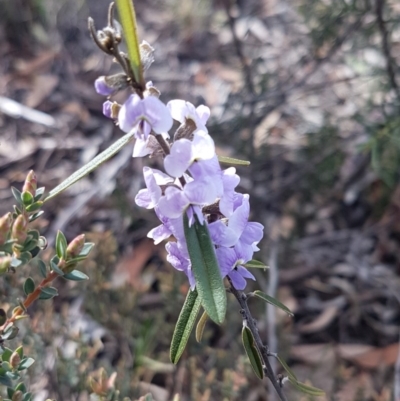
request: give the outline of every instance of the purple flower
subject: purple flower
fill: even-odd
[[[237,196],[237,194],[234,190],[240,181],[240,177],[236,174],[236,170],[233,166],[223,171],[222,181],[223,183],[223,194],[220,200],[219,204],[219,208],[221,212],[224,216],[229,218],[233,214],[234,208],[234,202]]]
[[[168,242],[166,245],[166,249],[168,253],[167,257],[167,261],[172,264],[175,269],[182,271],[187,275],[192,291],[195,287],[195,279],[191,267],[191,262],[188,254],[184,252],[177,242]]]
[[[188,120],[192,120],[194,123],[197,129],[208,132],[205,125],[210,115],[210,110],[207,106],[201,105],[196,108],[189,102],[182,100],[177,99],[177,100],[168,101],[167,106],[171,113],[172,118],[180,123],[184,123]]]
[[[143,99],[142,99],[136,94],[132,94],[127,100],[121,108],[118,117],[118,121],[120,126],[123,131],[128,132],[135,128],[135,136],[137,139],[146,140],[152,130],[158,134],[168,131],[172,125],[172,119],[168,109],[159,99],[154,96],[149,96]]]
[[[234,287],[239,290],[243,290],[246,286],[246,277],[255,281],[255,277],[242,265],[251,260],[246,258],[246,255],[242,255],[236,248],[231,248],[221,247],[216,249],[216,255],[218,260],[221,273],[222,277],[228,276],[231,280]]]
[[[162,195],[162,191],[159,185],[165,185],[173,183],[173,178],[158,170],[149,168],[150,167],[144,167],[143,170],[144,178],[147,188],[139,191],[135,198],[135,201],[138,206],[143,207],[147,209],[151,209],[158,205],[158,203]]]
[[[115,88],[114,88],[110,86],[106,83],[106,78],[105,76],[101,76],[96,79],[94,84],[96,92],[101,95],[105,96],[109,96],[115,92]]]
[[[194,133],[193,141],[184,138],[175,141],[171,148],[171,153],[167,155],[164,161],[164,166],[167,173],[174,177],[181,177],[184,173],[195,161],[202,160],[209,160],[215,156],[215,147],[214,142],[210,136],[206,131],[198,130]]]
[[[152,136],[148,136],[148,138],[144,140],[140,139],[136,139],[134,146],[132,157],[142,157],[153,154],[156,148],[151,144],[153,144],[151,140]],[[165,139],[169,139],[169,134],[167,133],[161,133],[161,134],[164,138]]]

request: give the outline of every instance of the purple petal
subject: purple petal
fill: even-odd
[[[118,117],[119,126],[124,132],[128,132],[132,130],[139,122],[144,116],[144,112],[143,105],[140,98],[137,94],[132,94],[126,101],[121,108]]]
[[[240,240],[247,244],[249,244],[258,243],[263,237],[263,229],[264,229],[263,225],[257,222],[249,222],[246,226],[240,238]]]
[[[160,134],[163,132],[167,132],[172,127],[173,121],[170,113],[168,109],[164,103],[160,101],[157,97],[153,96],[149,96],[142,100],[146,120],[148,121],[152,128],[155,133]]]
[[[234,190],[240,181],[240,177],[235,173],[236,169],[232,167],[225,170],[224,169],[222,178],[223,186],[223,194],[220,200],[219,207],[221,212],[225,217],[229,217],[232,215],[234,208],[235,191]]]
[[[115,89],[111,87],[108,85],[107,84],[105,80],[105,76],[100,76],[100,77],[96,79],[94,84],[96,92],[101,95],[106,96],[108,96],[115,92]]]
[[[230,229],[220,220],[214,222],[209,224],[209,229],[212,241],[216,245],[227,247],[231,247],[231,246],[235,245],[238,239],[237,235]]]
[[[158,226],[149,231],[147,235],[148,238],[152,238],[153,239],[155,244],[157,245],[158,244],[164,240],[170,237],[172,233],[171,232],[165,225],[162,224]]]
[[[196,110],[197,114],[202,124],[206,124],[208,119],[210,115],[210,108],[204,105],[201,105],[196,108]]]
[[[236,269],[241,276],[242,274],[242,277],[254,280],[255,282],[256,280],[256,279],[254,275],[244,267],[240,265],[239,264],[236,268]]]
[[[182,139],[175,141],[171,148],[171,153],[165,158],[164,162],[164,166],[167,173],[174,177],[181,177],[186,170],[188,169],[192,162],[192,144],[190,140],[186,139]]]
[[[228,227],[237,234],[237,238],[239,239],[243,232],[248,222],[248,218],[250,209],[248,195],[244,195],[242,205],[238,207],[230,217],[229,220]]]
[[[138,193],[135,198],[135,203],[139,206],[147,209],[151,209],[155,206],[154,205],[152,201],[150,193],[148,189],[141,189]]]
[[[177,100],[172,100],[167,103],[167,106],[173,119],[182,123],[185,121],[186,109],[186,103],[184,100],[176,99]]]
[[[137,139],[136,140],[134,146],[133,153],[132,157],[141,157],[149,155],[151,152],[151,150],[147,147],[149,140],[148,142],[149,137],[147,140]]]
[[[172,219],[180,217],[183,213],[185,209],[190,205],[188,200],[181,190],[175,187],[168,187],[165,191],[165,195],[161,197],[158,204],[160,212],[165,216]]]
[[[234,270],[233,269],[229,275],[228,273],[228,275],[232,282],[232,285],[238,290],[242,290],[246,287],[247,283],[246,281],[238,271]]]
[[[195,180],[190,182],[185,185],[183,190],[187,198],[191,204],[200,205],[202,206],[213,203],[216,199],[217,195],[214,187],[209,183],[211,182],[203,180],[199,181]]]
[[[194,159],[199,160],[209,160],[215,156],[215,147],[214,142],[210,135],[206,132],[201,130],[197,130],[194,134],[193,141],[192,140],[193,153]]]
[[[216,249],[216,254],[219,265],[220,270],[221,272],[221,276],[224,277],[228,275],[232,270],[234,268],[237,261],[236,254],[233,248],[220,247]]]
[[[108,118],[112,118],[112,108],[113,102],[112,102],[108,100],[103,103],[103,115],[107,117]]]

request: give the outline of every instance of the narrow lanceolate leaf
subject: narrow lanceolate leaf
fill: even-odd
[[[179,360],[185,348],[192,330],[199,311],[201,306],[200,297],[199,297],[196,289],[192,291],[189,290],[184,304],[181,311],[177,322],[175,328],[171,344],[170,353],[170,359],[175,365]]]
[[[283,367],[287,374],[289,378],[291,378],[295,381],[297,382],[298,381],[297,378],[292,370],[287,364],[281,357],[277,356],[277,358],[281,365]]]
[[[250,161],[247,161],[233,158],[222,156],[218,156],[218,159],[220,163],[228,164],[233,165],[239,165],[248,166],[250,165]]]
[[[202,315],[197,324],[196,329],[196,341],[200,343],[201,342],[205,326],[208,319],[208,316],[206,312],[204,311]]]
[[[249,359],[251,365],[255,373],[259,379],[263,379],[264,373],[263,367],[260,355],[254,343],[254,339],[250,329],[244,325],[242,331],[242,340],[245,351]]]
[[[134,135],[134,131],[132,131],[127,134],[121,138],[87,164],[78,170],[50,192],[44,200],[44,202],[54,197],[87,175],[113,156],[127,144],[131,141]]]
[[[266,269],[270,267],[266,265],[262,262],[253,259],[244,264],[244,267],[249,268],[257,268]]]
[[[268,303],[273,305],[279,308],[291,316],[294,316],[293,312],[283,304],[273,297],[270,296],[258,290],[253,292],[253,295],[263,300]]]
[[[190,228],[187,215],[185,213],[184,218],[184,228],[186,241],[194,275],[196,280],[196,288],[200,297],[202,305],[205,311],[212,320],[220,325],[224,320],[226,312],[226,303],[227,305],[226,293],[215,252],[206,224],[201,225],[198,221],[196,216],[195,222]]]
[[[123,29],[123,36],[125,40],[127,48],[130,63],[135,79],[137,83],[142,84],[143,82],[143,74],[142,70],[140,54],[139,41],[137,33],[137,27],[135,9],[134,10],[133,0],[116,0],[119,15],[121,24]]]
[[[316,388],[312,386],[309,386],[300,382],[299,382],[291,377],[289,377],[289,381],[295,388],[304,393],[313,396],[323,396],[326,394],[323,390]]]

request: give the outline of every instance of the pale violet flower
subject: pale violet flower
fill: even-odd
[[[247,259],[246,255],[241,254],[236,248],[229,248],[221,247],[216,249],[216,254],[222,276],[223,278],[227,276],[231,279],[233,286],[238,290],[243,290],[246,286],[246,279],[250,279],[255,280],[254,275],[247,270],[243,265],[251,259]]]
[[[186,120],[192,120],[194,123],[197,129],[207,132],[206,123],[210,115],[210,110],[207,106],[201,105],[196,108],[192,103],[183,100],[177,99],[176,100],[172,100],[167,103],[167,107],[169,108],[172,118],[177,121],[184,124]]]
[[[119,127],[126,132],[136,129],[135,136],[137,139],[146,140],[152,129],[157,135],[168,131],[171,127],[173,122],[168,108],[155,96],[149,96],[143,99],[142,99],[136,94],[132,94],[127,100],[120,109],[118,116]]]
[[[210,135],[205,131],[201,130],[197,130],[194,134],[192,141],[184,138],[175,141],[171,148],[171,153],[165,157],[164,166],[167,173],[174,177],[181,177],[184,173],[195,161],[212,159],[215,155],[215,147],[214,142]]]

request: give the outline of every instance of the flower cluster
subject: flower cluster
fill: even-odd
[[[159,92],[150,81],[140,97],[137,93],[131,94],[122,106],[107,100],[104,104],[103,111],[106,116],[115,119],[122,130],[126,132],[133,132],[136,139],[133,153],[133,157],[164,154],[163,164],[165,172],[144,166],[144,180],[147,188],[140,190],[135,199],[138,206],[154,210],[162,224],[152,230],[147,234],[157,244],[173,236],[176,240],[167,242],[166,247],[168,254],[167,259],[176,269],[184,272],[188,278],[192,289],[196,286],[184,232],[183,217],[186,212],[190,227],[196,220],[201,224],[207,224],[214,246],[222,277],[228,276],[236,289],[245,289],[247,279],[255,279],[244,265],[252,259],[254,252],[259,250],[257,246],[263,235],[263,226],[255,222],[249,222],[249,195],[240,194],[235,191],[240,179],[233,167],[222,171],[216,154],[214,142],[207,130],[206,125],[211,110],[203,105],[196,108],[190,103],[183,100],[172,100],[166,105],[158,99]],[[94,85],[98,93],[107,96],[115,92],[111,80],[101,76]],[[174,120],[180,123],[170,143],[169,132]]]

